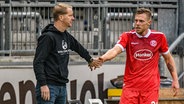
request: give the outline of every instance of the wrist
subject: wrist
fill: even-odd
[[[105,60],[101,57],[99,57],[99,61],[100,59],[103,63]]]
[[[94,59],[92,58],[91,58],[88,63],[90,63],[88,64],[92,63]]]

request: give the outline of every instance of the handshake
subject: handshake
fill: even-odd
[[[100,68],[100,65],[101,67],[104,61],[102,58],[98,57],[99,58],[91,58],[90,63],[89,61],[88,65],[91,70],[92,71],[96,69],[96,68]]]

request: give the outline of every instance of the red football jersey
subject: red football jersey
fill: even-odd
[[[119,40],[116,45],[120,46],[124,52],[125,49],[126,51],[126,62],[124,80],[124,86],[122,87],[134,90],[158,90],[158,89],[160,85],[160,77],[158,65],[159,63],[159,57],[160,53],[165,54],[169,53],[167,41],[165,35],[161,32],[159,32],[152,30],[149,29],[148,33],[144,36],[142,36],[136,33],[135,30],[133,30],[129,32],[125,32],[120,36]]]

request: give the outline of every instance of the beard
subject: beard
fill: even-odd
[[[137,33],[141,35],[143,32],[143,31],[140,27],[136,27],[135,29]]]

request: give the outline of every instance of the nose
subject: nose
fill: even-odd
[[[140,21],[136,21],[135,23],[135,27],[138,26],[140,26],[141,22]]]
[[[135,24],[138,25],[140,24],[140,21],[135,21]]]
[[[73,22],[75,19],[73,15],[72,20]]]

